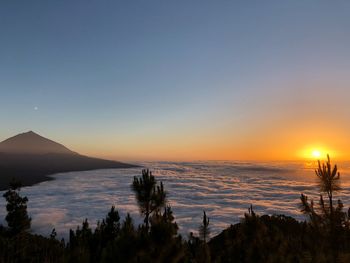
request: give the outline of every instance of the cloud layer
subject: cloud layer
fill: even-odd
[[[305,219],[299,211],[300,193],[304,193],[314,198],[318,198],[317,191],[317,183],[313,170],[296,163],[277,163],[261,164],[226,162],[205,162],[187,163],[152,162],[141,164],[151,169],[158,180],[163,182],[168,193],[168,202],[172,207],[181,232],[186,236],[190,231],[197,232],[204,209],[210,218],[212,233],[216,234],[229,225],[238,222],[252,203],[255,212],[262,213],[291,215],[301,220]],[[115,169],[68,173],[54,175],[56,180],[46,182],[30,187],[23,188],[21,192],[29,198],[28,208],[32,221],[32,231],[48,236],[54,227],[60,237],[67,237],[70,228],[75,229],[87,217],[92,226],[96,225],[97,220],[104,218],[111,206],[115,205],[123,218],[127,213],[131,213],[137,224],[142,221],[133,193],[130,188],[133,177],[141,175],[141,168],[134,169]],[[343,191],[336,196],[341,198],[346,206],[350,203],[350,177],[345,169],[342,174]],[[5,210],[5,200],[0,198],[0,222],[4,224]]]

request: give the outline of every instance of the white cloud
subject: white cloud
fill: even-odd
[[[218,233],[226,226],[238,222],[251,204],[258,213],[283,213],[303,220],[298,208],[300,192],[303,192],[316,198],[318,197],[315,191],[316,184],[313,180],[313,171],[307,171],[294,167],[285,170],[277,169],[266,169],[262,167],[249,165],[255,169],[242,168],[239,164],[209,165],[199,164],[147,163],[146,165],[153,170],[157,179],[163,182],[168,193],[168,197],[181,232],[186,236],[191,231],[197,230],[201,221],[202,211],[206,210],[208,215],[211,219],[212,234]],[[130,187],[134,176],[139,176],[142,171],[138,169],[117,169],[67,173],[55,175],[56,180],[46,182],[30,187],[23,188],[21,192],[29,198],[28,208],[32,221],[32,230],[41,234],[49,235],[54,227],[60,237],[68,237],[69,229],[78,227],[86,217],[93,227],[97,220],[104,218],[111,206],[115,205],[123,218],[127,212],[131,213],[137,224],[142,221],[133,193]],[[344,191],[340,194],[345,205],[350,203],[350,189],[349,180],[345,177]],[[5,201],[2,197],[0,201],[0,221],[4,224],[5,208]]]

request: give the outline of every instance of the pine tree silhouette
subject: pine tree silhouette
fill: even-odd
[[[139,178],[135,176],[133,182],[131,186],[132,190],[135,192],[137,201],[141,212],[145,217],[144,221],[147,232],[149,228],[149,219],[151,214],[160,210],[160,208],[164,207],[166,203],[166,193],[163,186],[162,181],[158,186],[154,176],[148,169],[146,170],[142,170],[142,176]]]
[[[166,206],[164,209],[163,213],[160,212],[154,213],[150,219],[151,227],[151,235],[158,243],[168,242],[174,237],[177,235],[178,226],[176,222],[174,222],[175,218],[174,219],[173,213],[170,206]]]
[[[15,235],[21,232],[29,230],[31,225],[31,219],[28,215],[27,211],[27,207],[28,197],[20,197],[20,191],[21,183],[16,181],[10,182],[10,189],[5,193],[3,195],[7,202],[6,208],[7,212],[6,219],[10,232]]]
[[[207,216],[205,211],[203,211],[203,217],[202,224],[199,228],[199,230],[200,238],[206,243],[208,238],[210,234],[209,222],[209,218]]]
[[[339,199],[336,207],[334,207],[333,200],[333,194],[341,189],[340,184],[340,175],[338,171],[336,164],[332,167],[329,155],[327,155],[327,162],[322,164],[318,160],[318,167],[315,171],[317,178],[318,176],[319,182],[320,199],[319,202],[319,211],[318,213],[313,201],[312,199],[309,203],[307,195],[301,194],[301,210],[303,213],[308,215],[312,223],[316,226],[325,225],[329,225],[332,230],[334,224],[341,224],[341,222],[335,222],[346,218],[342,211],[343,207],[342,203]],[[328,204],[324,199],[322,193],[326,193],[328,198]]]
[[[333,216],[334,209],[333,206],[333,192],[339,191],[341,189],[340,184],[340,175],[338,171],[337,170],[337,165],[336,165],[332,168],[329,155],[327,155],[327,164],[323,163],[321,167],[321,164],[319,160],[318,163],[318,168],[315,172],[320,182],[320,191],[326,193],[328,197],[329,201],[329,214],[332,219]],[[325,207],[324,204],[322,195],[321,194],[322,206]]]
[[[111,209],[107,215],[106,220],[105,218],[106,227],[106,231],[109,237],[109,239],[112,239],[117,236],[120,230],[120,217],[118,212],[115,208],[115,206],[112,206]]]
[[[124,220],[122,224],[121,231],[124,236],[130,236],[134,234],[135,234],[135,229],[134,225],[133,220],[128,212],[127,215]]]

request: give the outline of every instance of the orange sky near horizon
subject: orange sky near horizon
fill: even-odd
[[[346,135],[339,132],[333,135],[331,130],[317,135],[314,130],[321,130],[316,128],[308,130],[297,130],[282,128],[276,133],[276,127],[260,131],[258,136],[253,132],[244,136],[231,135],[230,133],[219,136],[209,134],[198,136],[183,135],[183,137],[169,136],[160,136],[152,139],[139,137],[124,139],[117,136],[108,138],[115,138],[107,142],[103,142],[103,137],[97,137],[88,141],[83,138],[69,144],[71,148],[83,154],[91,155],[99,157],[129,161],[158,160],[179,161],[204,160],[243,160],[263,161],[302,160],[315,159],[313,151],[320,151],[320,159],[325,159],[328,153],[332,159],[339,160],[349,160],[349,154],[350,145],[346,139]]]
[[[199,129],[201,133],[197,134],[198,129],[187,127],[180,128],[171,132],[165,131],[156,127],[145,133],[139,131],[114,133],[108,132],[97,134],[88,132],[76,135],[65,132],[61,133],[46,131],[34,131],[46,137],[63,144],[74,151],[87,155],[125,161],[139,161],[156,160],[179,161],[204,160],[240,160],[267,161],[302,160],[315,159],[313,151],[320,151],[319,159],[325,159],[327,153],[335,160],[350,160],[349,155],[350,144],[347,138],[346,130],[332,128],[341,126],[333,121],[327,128],[320,122],[308,123],[308,121],[293,123],[285,115],[284,119],[267,119],[263,123],[255,122],[248,130],[245,126],[238,129],[233,126],[225,126],[216,125],[209,129]],[[3,134],[2,139],[15,135],[9,133],[7,136]]]
[[[339,107],[335,110],[321,111],[321,106],[312,105],[301,105],[296,109],[290,108],[274,112],[275,108],[261,109],[268,118],[262,119],[255,116],[247,116],[244,120],[232,121],[222,120],[217,117],[210,127],[206,127],[205,118],[194,126],[186,124],[163,126],[151,125],[146,129],[138,130],[137,128],[113,134],[108,132],[97,135],[93,134],[75,137],[76,140],[72,140],[71,135],[67,135],[66,141],[75,149],[80,152],[96,156],[129,161],[138,160],[168,160],[172,161],[193,160],[248,160],[263,161],[286,160],[302,160],[315,158],[312,153],[315,149],[321,152],[321,158],[326,159],[326,154],[330,154],[331,158],[337,160],[350,160],[350,141],[348,137],[350,126],[345,120],[345,116],[338,116]],[[323,103],[320,96],[316,97],[322,106]],[[339,98],[340,103],[345,103],[345,98]],[[315,111],[308,111],[309,106],[314,107]],[[326,100],[328,96],[324,96],[322,100]]]

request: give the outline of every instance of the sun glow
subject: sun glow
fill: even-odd
[[[311,154],[313,158],[317,158],[317,159],[321,157],[322,153],[321,155],[321,151],[317,150],[312,150],[312,153]]]
[[[299,156],[303,158],[303,159],[314,160],[322,160],[327,158],[327,154],[329,154],[333,158],[338,156],[338,154],[334,153],[336,152],[324,147],[308,147],[301,151]]]

